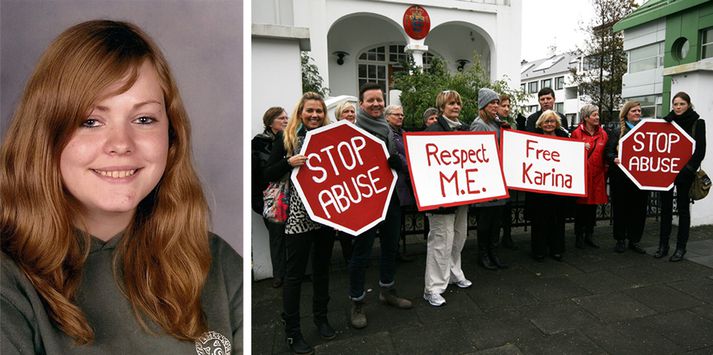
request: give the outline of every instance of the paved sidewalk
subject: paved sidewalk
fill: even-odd
[[[628,250],[622,254],[613,253],[614,243],[608,223],[600,221],[594,235],[602,249],[574,249],[572,225],[567,225],[567,250],[562,263],[549,259],[538,263],[529,256],[529,233],[518,227],[512,231],[519,251],[500,250],[499,255],[510,264],[509,270],[487,271],[476,264],[477,249],[473,230],[462,254],[465,274],[475,284],[465,291],[451,286],[444,294],[448,304],[438,309],[429,305],[422,299],[425,262],[425,244],[420,236],[408,236],[408,253],[416,257],[413,262],[398,264],[397,287],[400,294],[413,300],[415,307],[410,310],[399,310],[380,304],[378,300],[378,260],[372,257],[372,264],[367,273],[367,327],[360,330],[351,328],[348,323],[349,302],[346,295],[348,276],[337,242],[334,250],[330,284],[331,296],[329,319],[339,334],[331,341],[320,340],[312,321],[311,310],[312,283],[303,283],[301,308],[303,334],[318,354],[647,354],[713,354],[713,226],[692,228],[685,262],[673,263],[651,257],[658,243],[658,222],[649,218],[643,244],[649,255],[638,255]],[[280,319],[281,289],[271,289],[271,279],[253,283],[252,310],[252,348],[254,354],[289,353]],[[672,244],[674,248],[676,231],[674,226]]]

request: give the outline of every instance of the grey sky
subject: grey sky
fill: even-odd
[[[521,58],[530,61],[548,57],[550,53],[548,47],[556,45],[558,53],[576,49],[578,45],[581,48],[589,36],[580,29],[594,18],[592,0],[522,0],[522,30]],[[646,0],[637,0],[637,4],[643,4]]]
[[[558,53],[576,49],[577,45],[582,46],[587,37],[586,33],[579,29],[593,18],[591,0],[523,0],[522,13],[522,35],[521,58],[529,61],[544,58],[550,55],[549,46],[556,45]]]

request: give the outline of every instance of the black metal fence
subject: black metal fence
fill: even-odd
[[[428,222],[425,213],[413,209],[411,210],[405,210],[403,214],[402,233],[402,240],[405,244],[405,236],[413,234],[422,235],[426,238],[428,231]],[[521,191],[510,190],[511,222],[511,227],[524,227],[526,231],[530,223],[525,217],[525,193]],[[661,212],[660,192],[653,191],[648,193],[647,214],[648,217],[655,217],[657,221]],[[612,211],[610,200],[607,204],[599,206],[597,210],[597,220],[612,223]],[[475,230],[477,225],[474,208],[470,206],[469,213],[468,230]],[[673,203],[673,213],[677,214],[676,200],[674,196]],[[574,222],[574,217],[567,217],[567,223]]]

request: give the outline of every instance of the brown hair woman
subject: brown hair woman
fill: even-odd
[[[2,264],[2,353],[194,353],[200,351],[237,351],[241,348],[242,294],[240,256],[223,241],[208,231],[209,215],[203,192],[191,160],[189,122],[169,66],[156,44],[142,30],[128,23],[104,20],[80,23],[63,32],[43,54],[27,84],[2,146],[0,175]]]

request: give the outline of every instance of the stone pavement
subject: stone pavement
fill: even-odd
[[[372,264],[367,273],[367,327],[360,330],[351,328],[348,323],[349,301],[346,295],[348,277],[339,246],[335,243],[330,284],[331,297],[329,319],[339,335],[331,341],[320,340],[312,321],[311,310],[312,283],[303,283],[301,308],[303,334],[318,354],[630,354],[713,354],[713,225],[692,228],[686,260],[676,263],[651,257],[658,243],[658,222],[649,218],[642,243],[649,255],[638,255],[628,250],[622,254],[615,254],[610,224],[601,220],[595,231],[595,237],[602,249],[574,249],[572,225],[567,225],[567,250],[562,263],[549,259],[538,263],[529,256],[529,233],[520,228],[512,230],[519,251],[500,250],[499,254],[511,267],[505,270],[489,271],[477,266],[475,234],[472,230],[463,253],[463,270],[474,286],[464,290],[451,286],[443,295],[448,303],[439,309],[431,306],[422,299],[425,262],[425,244],[420,235],[408,236],[408,254],[415,256],[415,261],[398,264],[397,287],[400,294],[414,300],[414,309],[400,310],[380,304],[378,300],[378,260],[372,255]],[[282,289],[272,289],[270,279],[253,283],[252,308],[252,349],[254,354],[289,353],[280,319]],[[373,255],[378,255],[377,242]]]

